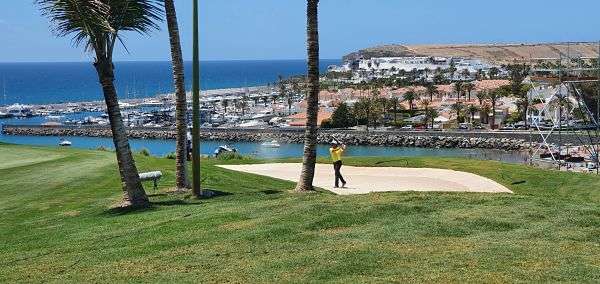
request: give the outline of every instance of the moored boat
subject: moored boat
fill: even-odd
[[[60,143],[59,141],[59,146],[64,147],[72,146],[72,142],[71,142],[67,140],[61,139]]]
[[[261,146],[269,148],[279,148],[281,146],[277,140],[273,140],[271,141],[262,143]]]
[[[221,145],[223,146],[219,146],[216,150],[215,148],[214,154],[216,158],[217,157],[222,154],[227,152],[236,153],[237,151],[237,149],[231,147],[226,145]]]

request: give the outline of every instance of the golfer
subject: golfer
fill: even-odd
[[[332,159],[334,168],[335,176],[335,188],[339,188],[339,181],[343,182],[342,183],[342,188],[344,188],[346,184],[346,182],[343,177],[341,173],[342,161],[342,156],[346,149],[346,145],[342,144],[341,144],[336,140],[335,139],[331,142],[331,146],[333,146],[329,149]]]

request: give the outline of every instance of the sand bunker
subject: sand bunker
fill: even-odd
[[[342,173],[348,183],[346,188],[334,188],[334,174],[332,165],[324,164],[317,164],[314,185],[341,195],[364,194],[375,192],[408,191],[441,192],[469,192],[492,193],[513,193],[509,189],[490,179],[469,173],[450,170],[425,168],[372,167],[361,167],[343,166]],[[277,163],[275,164],[233,165],[221,165],[220,167],[231,170],[266,176],[289,181],[298,182],[301,164]]]

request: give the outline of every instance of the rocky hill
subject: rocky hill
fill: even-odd
[[[368,48],[344,56],[344,61],[360,58],[412,56],[433,56],[474,58],[484,59],[497,64],[528,60],[531,58],[556,58],[561,53],[573,56],[590,57],[598,57],[598,43],[592,42],[580,42],[578,43],[551,43],[529,44],[474,44],[436,45],[386,45]]]

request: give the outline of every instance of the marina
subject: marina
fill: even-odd
[[[202,91],[201,123],[206,127],[289,127],[293,118],[289,115],[298,113],[302,98],[301,94],[294,94],[284,97],[272,87],[263,86],[257,87],[221,89]],[[78,102],[34,105],[14,104],[6,106],[0,106],[0,123],[8,125],[40,125],[50,127],[65,125],[94,125],[105,126],[109,124],[104,102],[100,101]],[[134,99],[124,99],[119,101],[125,125],[129,127],[175,127],[175,99],[174,94],[163,94],[152,98]],[[191,104],[188,103],[188,122],[191,127]],[[188,94],[188,101],[191,94]]]

